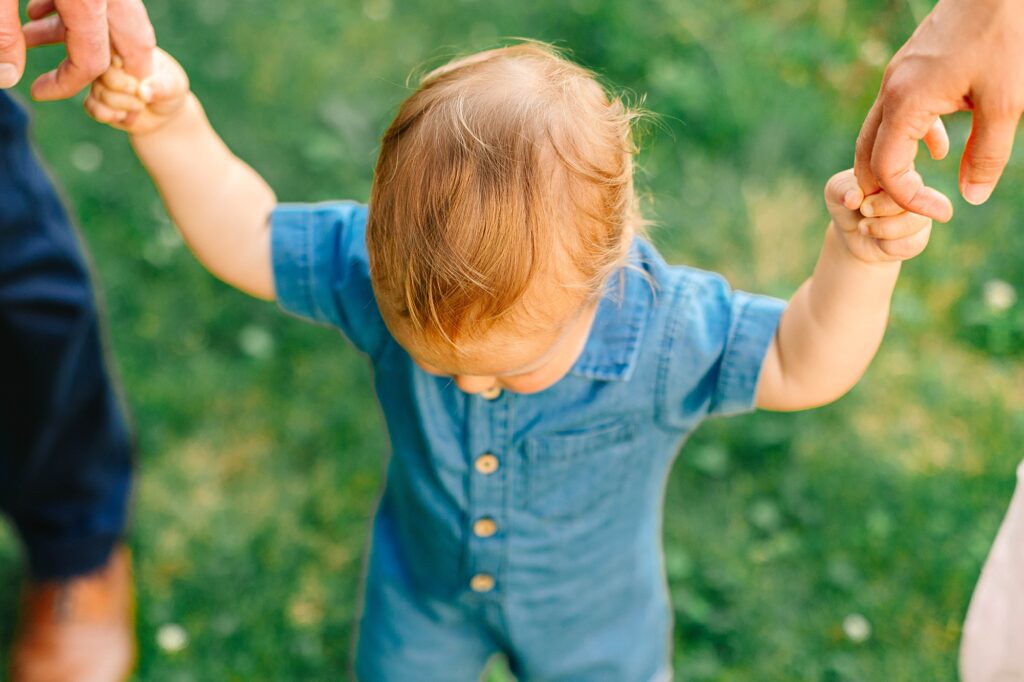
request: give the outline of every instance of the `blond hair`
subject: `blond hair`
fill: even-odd
[[[371,194],[367,238],[373,286],[382,309],[410,322],[421,338],[457,346],[457,339],[474,338],[508,316],[526,296],[537,274],[553,277],[560,286],[578,290],[578,304],[600,295],[605,280],[623,262],[632,234],[643,229],[633,185],[632,121],[638,116],[617,97],[609,97],[591,72],[565,59],[549,45],[529,41],[457,59],[425,75],[416,91],[402,103],[382,142]]]

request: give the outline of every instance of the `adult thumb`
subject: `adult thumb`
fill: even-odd
[[[15,0],[0,0],[0,88],[10,88],[17,84],[23,75],[26,57],[26,47],[19,14],[19,2]]]
[[[996,186],[1010,157],[1020,114],[1004,114],[996,116],[986,113],[985,109],[979,106],[973,113],[972,130],[962,158],[960,173],[960,185],[961,193],[968,202],[976,205],[984,203],[989,198]]]

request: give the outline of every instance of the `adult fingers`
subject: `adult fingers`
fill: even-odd
[[[156,45],[155,33],[142,0],[108,0],[108,18],[110,29],[110,39],[116,53],[123,58],[125,71],[140,79],[150,75],[153,70],[154,49]]]
[[[17,84],[23,75],[25,64],[25,43],[21,28],[18,0],[0,0],[0,88],[10,88]]]
[[[869,111],[863,123],[856,142],[856,146],[854,172],[865,195],[873,194],[880,189],[871,167],[871,159],[879,126],[881,122],[881,103],[877,99]]]
[[[927,227],[931,224],[931,219],[925,216],[909,213],[904,213],[897,216],[869,218],[864,218],[858,222],[858,229],[862,234],[881,240],[896,240],[914,235]]]
[[[62,44],[65,40],[66,30],[60,16],[55,14],[31,21],[24,25],[23,30],[27,46],[31,48],[44,45]]]
[[[31,20],[36,20],[54,12],[56,9],[54,0],[30,0],[26,8],[27,17]]]
[[[32,86],[32,96],[38,100],[63,99],[74,95],[105,71],[110,62],[110,42],[106,17],[106,0],[76,0],[57,8],[65,29],[65,41],[68,57],[54,70],[41,75]]]
[[[973,113],[972,130],[961,161],[960,178],[961,193],[968,202],[975,205],[983,203],[990,197],[1010,157],[1020,114],[1008,114],[992,115],[980,104]]]
[[[940,160],[945,158],[949,152],[950,144],[949,138],[941,117],[936,117],[936,119],[923,138],[926,145],[932,158],[936,160]]]
[[[908,211],[925,215],[941,222],[947,222],[952,216],[952,205],[948,198],[936,190],[925,186],[921,177],[913,168],[913,161],[917,151],[919,136],[915,134],[915,127],[908,124],[909,114],[898,113],[891,116],[886,115],[879,126],[871,159],[871,167],[877,182],[898,204]]]
[[[894,216],[905,212],[903,208],[896,203],[886,192],[880,191],[881,192],[868,196],[861,205],[859,211],[866,217],[873,217]]]

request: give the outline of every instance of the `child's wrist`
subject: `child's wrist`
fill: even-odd
[[[866,273],[890,274],[900,270],[902,262],[898,260],[890,260],[865,259],[860,257],[851,249],[845,236],[840,234],[840,229],[833,219],[830,223],[826,236],[825,252],[832,252],[834,258],[841,259],[843,265],[863,270]]]
[[[841,228],[832,220],[826,235],[826,243],[831,240],[837,243],[836,251],[840,253],[842,257],[856,267],[862,267],[870,271],[890,272],[900,270],[901,260],[884,260],[875,258],[867,259],[861,257],[852,249],[846,235],[840,233]]]

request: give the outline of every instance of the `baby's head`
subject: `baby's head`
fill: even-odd
[[[474,394],[498,386],[525,393],[543,390],[565,375],[582,349],[607,278],[625,262],[632,236],[642,227],[633,186],[631,123],[636,116],[618,99],[609,97],[590,72],[570,62],[546,45],[523,43],[454,60],[425,76],[416,92],[405,101],[384,136],[371,195],[367,239],[373,285],[380,310],[390,331],[421,367],[433,373],[453,376],[461,389]]]

